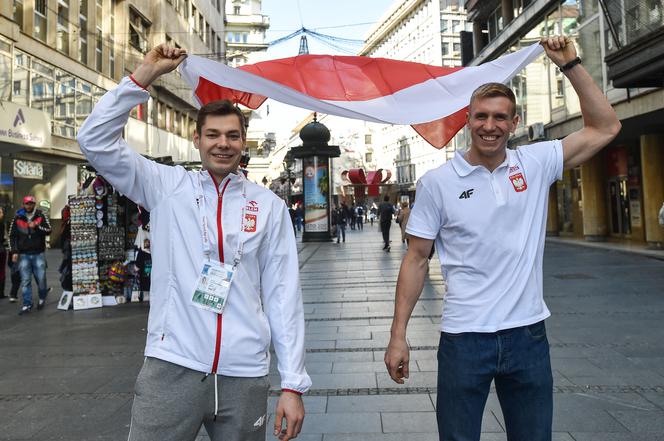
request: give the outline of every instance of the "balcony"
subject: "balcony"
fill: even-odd
[[[607,65],[608,79],[613,81],[614,87],[619,88],[654,87],[664,87],[664,26],[657,30],[636,40],[606,56],[605,61]]]
[[[269,28],[270,23],[269,16],[258,14],[253,14],[251,15],[227,15],[225,18],[225,22],[227,26],[243,26],[260,27]]]

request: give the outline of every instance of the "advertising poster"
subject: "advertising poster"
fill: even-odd
[[[315,157],[303,159],[304,178],[304,226],[306,232],[323,232],[328,231],[328,211],[329,189],[329,176],[328,172],[327,161],[318,162],[318,157]]]

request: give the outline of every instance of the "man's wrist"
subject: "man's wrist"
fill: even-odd
[[[563,73],[564,73],[569,70],[582,63],[582,62],[581,58],[577,56],[577,57],[563,65],[559,67],[559,70]]]
[[[299,396],[302,396],[303,393],[299,391],[293,389],[283,388],[282,389],[282,393],[286,392],[295,394]]]

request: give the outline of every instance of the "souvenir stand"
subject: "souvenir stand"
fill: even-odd
[[[98,176],[92,183],[92,195],[69,196],[71,214],[72,279],[73,295],[72,303],[75,310],[94,308],[116,304],[116,297],[122,296],[127,272],[123,262],[126,257],[125,247],[127,239],[125,235],[125,209],[126,199],[114,192],[111,186]]]

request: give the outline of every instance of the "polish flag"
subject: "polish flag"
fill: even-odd
[[[188,56],[179,67],[181,75],[194,91],[194,99],[200,105],[219,99],[227,99],[253,109],[258,108],[268,97],[280,102],[322,113],[380,123],[410,125],[435,148],[443,148],[463,126],[471,94],[477,87],[488,82],[506,83],[544,51],[538,43],[533,45],[479,66],[460,68],[440,67],[404,61],[356,56],[305,55],[262,62],[233,68],[219,62],[193,55]]]

